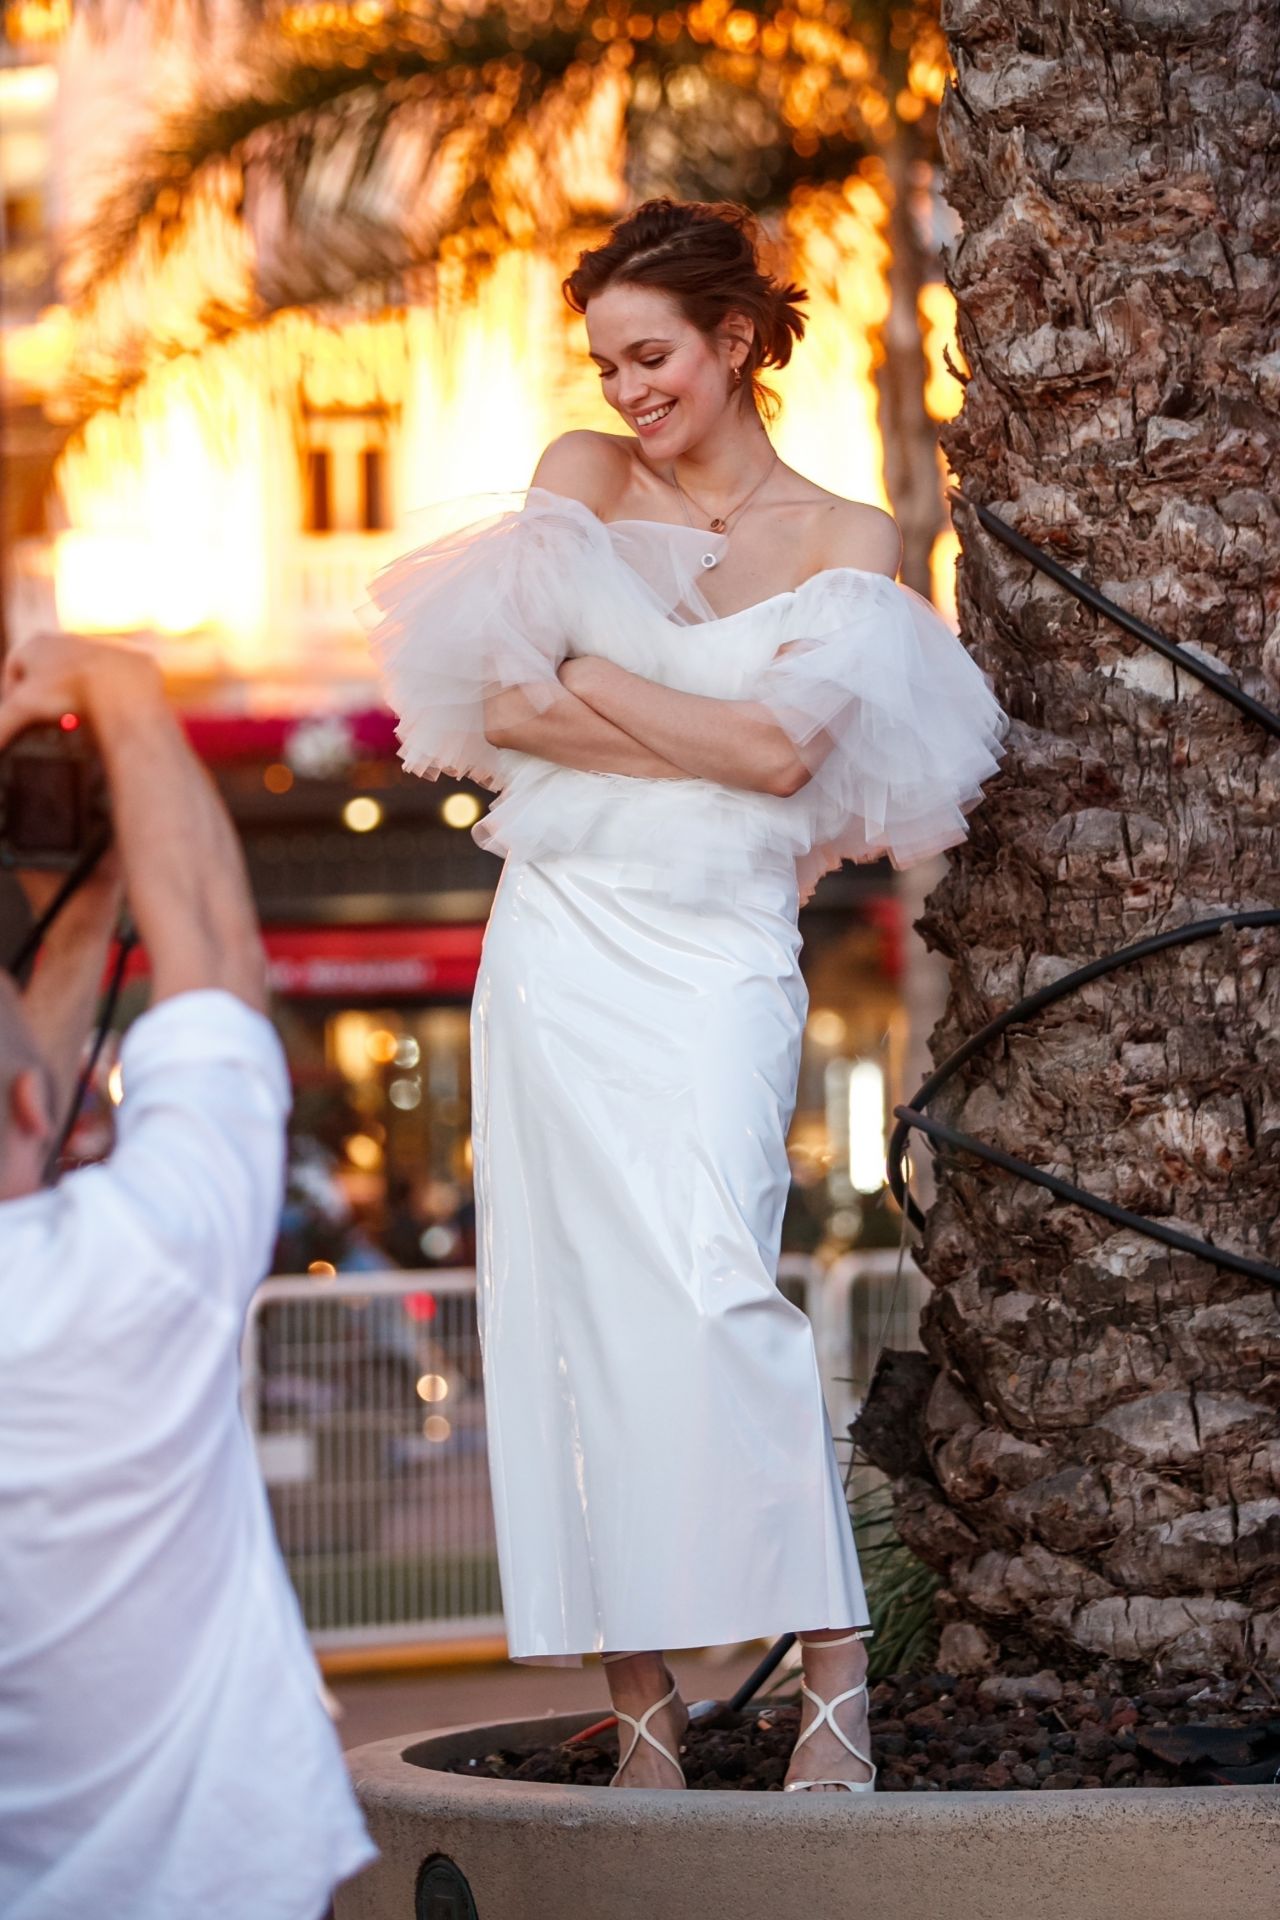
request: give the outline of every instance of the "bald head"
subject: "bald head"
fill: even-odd
[[[52,1078],[31,1028],[16,983],[0,969],[0,1200],[18,1198],[39,1188],[52,1128]]]

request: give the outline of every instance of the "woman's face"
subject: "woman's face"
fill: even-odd
[[[604,396],[638,438],[647,455],[656,462],[670,461],[697,444],[719,420],[734,393],[731,368],[744,357],[744,333],[728,327],[712,339],[686,319],[670,295],[648,288],[618,282],[588,301],[585,317],[592,358],[599,368]]]

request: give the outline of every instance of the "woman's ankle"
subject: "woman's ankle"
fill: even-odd
[[[824,1647],[870,1641],[875,1630],[868,1626],[855,1628],[833,1628],[814,1630],[800,1630],[795,1637],[802,1648],[810,1646]]]
[[[604,1662],[607,1683],[613,1704],[627,1706],[637,1700],[649,1705],[670,1691],[674,1678],[661,1651],[606,1656]]]

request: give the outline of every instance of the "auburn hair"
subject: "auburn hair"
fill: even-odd
[[[785,366],[805,329],[804,289],[779,280],[761,267],[758,223],[748,211],[733,203],[677,202],[662,197],[645,202],[614,228],[605,242],[582,253],[573,272],[563,282],[564,296],[573,310],[584,314],[589,301],[613,284],[646,286],[671,296],[686,320],[710,337],[729,313],[740,313],[752,323],[753,334],[743,366],[743,390],[767,418],[777,412],[777,395],[759,378],[761,368]]]

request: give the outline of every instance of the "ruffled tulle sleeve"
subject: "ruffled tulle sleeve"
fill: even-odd
[[[793,871],[803,900],[826,870],[885,854],[900,867],[959,842],[984,783],[997,769],[1007,723],[984,676],[928,601],[880,574],[837,568],[735,614],[715,615],[698,585],[713,535],[667,522],[603,522],[582,504],[538,488],[495,499],[434,510],[449,523],[375,577],[363,615],[387,701],[397,715],[402,762],[413,773],[471,778],[500,795],[472,831],[479,845],[519,862],[594,855],[615,862],[680,900],[730,897],[769,874]],[[651,779],[577,769],[489,743],[485,736],[485,699],[502,689],[520,688],[534,713],[565,696],[556,672],[563,659],[582,652],[602,655],[638,675],[686,692],[763,705],[784,728],[812,775],[799,791],[783,796],[696,780]]]
[[[494,496],[438,508],[420,517],[419,531],[433,535],[379,572],[368,588],[369,600],[360,610],[387,703],[397,715],[402,762],[409,771],[431,779],[442,773],[499,790],[523,757],[495,747],[485,737],[485,699],[498,692],[518,687],[536,713],[564,695],[556,672],[570,648],[583,600],[582,583],[614,563],[605,527],[580,504],[539,489],[520,496]],[[483,515],[457,523],[480,507]]]
[[[983,785],[997,770],[1008,723],[984,675],[934,608],[917,592],[878,574],[840,568],[818,576],[796,600],[793,634],[751,684],[747,696],[765,705],[789,736],[812,778],[787,804],[804,821],[807,846],[796,849],[802,893],[843,860],[864,861],[884,854],[900,869],[956,844],[966,835],[966,815],[980,800]]]

